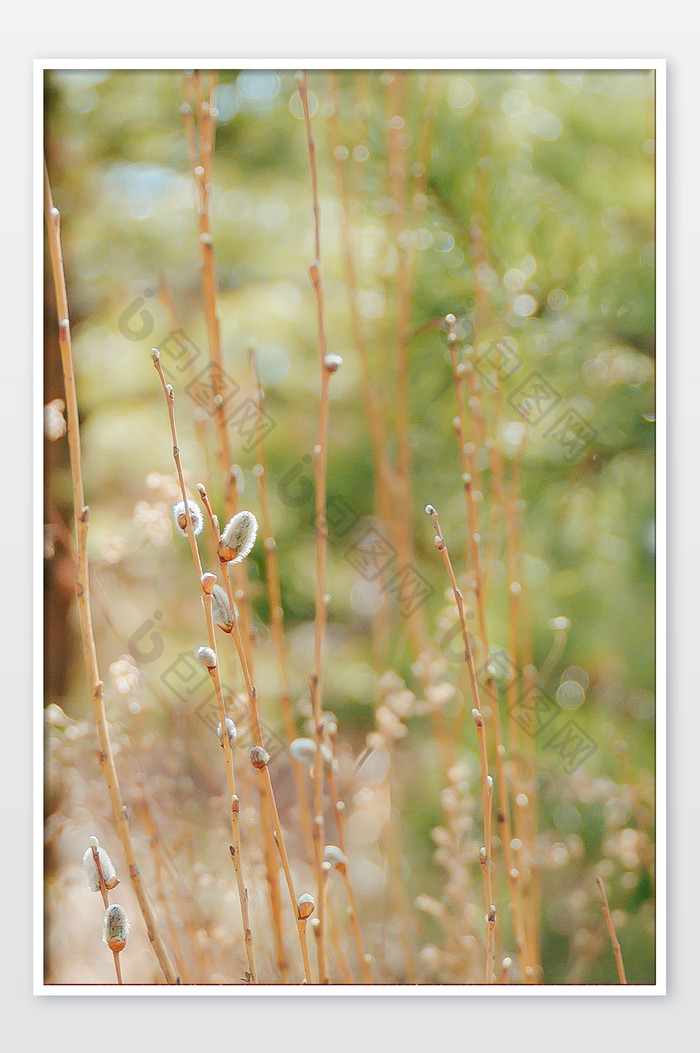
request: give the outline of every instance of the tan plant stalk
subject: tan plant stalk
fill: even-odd
[[[157,899],[166,923],[179,976],[183,984],[189,984],[188,970],[184,958],[174,914],[167,901],[165,890],[164,872],[161,841],[146,794],[141,793],[134,805],[134,811],[141,813],[148,833],[156,880],[155,885]]]
[[[78,562],[77,591],[82,646],[100,749],[99,760],[107,785],[115,824],[149,939],[167,984],[177,984],[177,979],[169,955],[160,935],[143,880],[136,862],[126,811],[123,802],[103,699],[103,684],[99,674],[91,610],[87,541],[89,510],[84,501],[78,410],[65,276],[60,235],[60,213],[54,205],[46,166],[44,172],[44,205],[56,300],[60,351],[65,390],[67,430],[71,470],[74,513],[76,525]]]
[[[401,139],[408,86],[406,72],[394,71],[387,89],[387,121],[389,141],[388,171],[389,183],[389,196],[392,202],[392,230],[398,261],[395,321],[397,447],[397,461],[403,517],[407,527],[410,522],[410,483],[411,471],[409,359],[408,355],[410,312],[409,270],[406,247],[401,235],[405,232],[408,178],[406,150]]]
[[[216,120],[211,114],[215,75],[211,75],[208,99],[203,98],[200,73],[185,73],[184,83],[185,99],[183,106],[183,119],[188,143],[193,180],[195,185],[200,254],[200,270],[205,318],[212,369],[212,388],[214,392],[214,419],[216,434],[216,448],[222,491],[228,517],[236,511],[230,475],[232,460],[225,414],[225,394],[223,386],[223,367],[214,250],[209,211],[211,188],[210,178],[216,127]],[[197,149],[197,118],[199,130],[199,149]]]
[[[344,264],[350,311],[352,338],[360,360],[361,392],[375,460],[377,501],[380,516],[391,532],[398,550],[401,566],[405,568],[413,566],[413,549],[404,506],[398,501],[402,484],[387,454],[388,442],[385,414],[373,386],[369,363],[369,352],[358,307],[358,286],[355,253],[349,221],[350,207],[350,189],[346,171],[338,150],[342,146],[339,116],[339,96],[337,75],[332,75],[330,85],[331,111],[329,125],[334,153],[338,190],[343,206],[342,236]],[[430,717],[440,752],[442,766],[447,770],[456,760],[454,745],[440,709],[431,710]],[[422,605],[408,615],[406,619],[409,636],[418,657],[425,654],[429,646]],[[363,89],[358,96],[364,101],[359,105],[366,105],[368,79],[357,73],[357,84]],[[422,136],[419,154],[426,162],[431,133]],[[418,170],[422,173],[416,180],[416,188],[424,189],[427,172],[427,162]],[[425,673],[425,665],[421,663],[418,678],[424,691],[431,685]],[[410,284],[415,262],[415,254],[407,256],[409,276],[404,282]],[[363,124],[359,122],[355,135],[359,134]]]
[[[524,792],[523,771],[525,760],[520,729],[515,717],[519,695],[523,689],[520,685],[523,670],[521,636],[521,613],[523,588],[518,579],[518,549],[514,503],[506,488],[502,453],[497,442],[487,443],[495,496],[504,513],[506,533],[506,566],[508,582],[508,615],[509,637],[508,649],[511,674],[507,677],[506,688],[510,750],[513,769],[513,788],[521,807],[515,809],[514,828],[516,840],[523,847],[527,836],[523,828],[524,808],[529,804],[529,796]],[[516,934],[516,941],[522,939],[522,954],[525,982],[533,982],[535,975],[524,927],[521,935]],[[522,864],[518,856],[522,856],[522,847],[516,852],[515,871],[520,884],[522,876]]]
[[[524,758],[524,788],[528,802],[524,809],[522,834],[526,879],[523,883],[524,912],[526,943],[535,981],[542,978],[539,941],[541,908],[541,885],[538,860],[537,843],[538,820],[536,768],[536,752],[530,749]],[[522,550],[519,540],[522,534],[522,516],[516,513],[520,464],[525,437],[525,433],[515,458],[511,478],[511,505],[516,521],[519,557],[519,580],[523,589],[522,618],[524,692],[526,696],[537,689],[537,685],[546,683],[543,662],[539,673],[533,664],[531,606]],[[551,654],[556,664],[565,644],[566,632],[555,631],[555,638]]]
[[[490,670],[484,579],[481,562],[478,515],[474,493],[479,492],[478,467],[475,443],[468,444],[464,421],[464,407],[463,383],[465,372],[458,358],[457,345],[456,318],[451,314],[446,316],[449,349],[455,389],[457,414],[454,421],[461,462],[463,487],[466,501],[467,517],[467,529],[473,579],[472,586],[475,596],[485,669],[486,687],[489,699],[498,785],[499,824],[509,885],[510,907],[515,934],[516,946],[523,974],[525,969],[525,930],[519,872],[515,865],[512,846],[513,839],[509,787],[506,768],[506,752],[503,743],[497,686]],[[472,397],[479,403],[475,392]]]
[[[263,730],[256,687],[253,682],[242,642],[229,571],[230,562],[220,561],[232,616],[231,635],[234,641],[247,691],[253,725],[252,732],[255,744],[253,748],[266,755]],[[272,784],[266,762],[253,763],[254,767],[265,772],[259,783],[262,813],[268,808],[272,821],[269,832],[278,850],[297,923],[299,939],[302,943],[297,904],[289,863],[280,820]],[[200,484],[199,491],[209,516],[218,542],[219,536],[218,520],[211,510],[211,506],[205,489]],[[274,920],[275,930],[281,934],[282,930],[281,919]],[[272,898],[273,911],[277,910],[276,898]],[[286,963],[281,963],[286,971]],[[271,885],[271,876],[267,881]],[[302,945],[302,956],[305,951]]]
[[[215,688],[222,732],[221,741],[225,757],[228,787],[231,809],[232,844],[230,850],[237,882],[246,953],[248,964],[248,981],[253,984],[258,983],[248,905],[248,893],[242,876],[239,814],[240,804],[236,789],[233,747],[226,729],[227,714],[219,668],[212,606],[213,602],[212,590],[216,580],[214,575],[203,575],[202,583],[203,597],[209,645],[217,657],[216,665],[209,672]]]
[[[515,505],[519,464],[522,456],[522,442],[515,461],[512,494],[507,494],[502,451],[494,438],[487,438],[487,426],[481,396],[482,387],[477,379],[472,362],[467,362],[464,369],[469,385],[469,408],[474,440],[461,445],[469,469],[465,477],[470,519],[470,534],[475,534],[477,519],[473,504],[473,493],[481,487],[476,446],[487,449],[494,491],[505,525],[508,580],[510,674],[506,682],[509,740],[513,773],[512,786],[517,801],[525,801],[525,807],[530,806],[530,796],[523,793],[522,768],[524,761],[519,727],[514,718],[518,697],[521,662],[519,616],[522,605],[522,587],[518,579],[518,549],[515,519]],[[534,982],[535,974],[523,903],[524,894],[530,890],[530,883],[524,880],[521,853],[527,837],[522,824],[525,812],[522,806],[515,812],[512,829],[517,837],[503,837],[511,897],[511,905],[518,956],[526,982]],[[486,264],[483,217],[477,213],[473,234],[473,253],[476,266]],[[493,409],[492,432],[497,432],[503,414],[500,383],[491,388]],[[477,293],[477,310],[475,316],[475,328],[478,333],[488,314],[488,301],[479,283]],[[457,365],[454,321],[447,325],[455,380],[463,373]],[[507,783],[501,790],[499,817],[507,818],[506,807],[510,802]],[[498,707],[492,707],[494,718],[494,733],[500,735],[500,713]],[[481,595],[481,611],[485,609],[485,576],[482,572],[479,588]],[[478,179],[477,186],[479,201],[484,193],[483,180]],[[535,843],[528,844],[528,854],[534,859]],[[476,594],[478,610],[480,596]]]
[[[101,864],[98,847],[92,844],[91,848],[92,856],[96,867],[98,878],[100,891],[105,909],[109,906],[109,898]]]
[[[248,964],[249,983],[257,983],[257,975],[249,916],[247,891],[244,886],[240,864],[240,841],[236,841],[239,831],[237,822],[233,817],[233,801],[237,799],[232,748],[225,730],[227,714],[221,683],[212,609],[212,589],[216,580],[215,575],[204,574],[194,532],[181,461],[175,414],[175,400],[172,386],[166,382],[157,349],[152,349],[152,359],[160,380],[167,407],[173,446],[173,454],[185,512],[186,531],[201,590],[205,614],[209,645],[216,657],[216,663],[209,671],[215,688],[222,730],[222,744],[224,752],[229,796],[232,806],[232,836],[234,843],[231,850],[238,888],[244,939]]]
[[[619,976],[620,984],[627,985],[626,977],[620,944],[616,932],[610,909],[604,884],[601,878],[597,876],[596,881],[610,938]]]
[[[457,583],[446,542],[441,531],[437,512],[433,505],[427,505],[426,510],[432,521],[435,531],[435,544],[443,559],[457,607],[465,655],[474,706],[472,713],[476,728],[479,747],[484,825],[484,843],[480,855],[486,907],[486,982],[490,984],[494,978],[496,908],[493,902],[492,870],[491,818],[493,791],[493,780],[489,773],[486,733],[482,711],[474,658],[464,613],[463,597]]]
[[[314,136],[312,132],[308,94],[308,73],[304,71],[297,82],[304,117],[311,184],[314,238],[314,259],[309,268],[311,282],[316,300],[320,378],[318,441],[313,451],[315,484],[316,562],[316,589],[313,664],[310,682],[316,752],[313,791],[313,838],[317,880],[318,944],[320,983],[328,982],[325,945],[323,849],[324,845],[323,762],[321,747],[323,741],[322,656],[329,598],[326,593],[327,526],[326,519],[326,479],[329,407],[329,383],[331,372],[326,365],[326,339],[324,301],[321,267],[320,220]]]
[[[197,414],[193,414],[192,419],[194,435],[200,446],[207,479],[211,473],[210,458],[211,460],[210,446],[207,440],[208,420]],[[162,273],[159,278],[157,293],[169,316],[171,326],[174,331],[183,331],[173,297],[165,277]],[[187,385],[194,384],[196,377],[195,358],[188,355],[185,368],[185,378]]]
[[[270,611],[270,627],[276,654],[282,687],[281,706],[288,746],[296,736],[295,718],[291,697],[287,660],[287,646],[285,636],[279,565],[275,540],[272,530],[267,479],[267,459],[262,414],[264,395],[255,360],[255,353],[251,351],[250,359],[252,372],[256,385],[256,403],[258,415],[258,463],[253,470],[256,476],[261,518],[268,599]],[[306,783],[303,771],[298,764],[293,765],[300,820],[307,849],[312,858],[314,852],[312,826]]]
[[[337,73],[332,73],[330,79],[331,88],[330,93],[331,112],[329,121],[338,190],[343,207],[342,240],[346,284],[348,292],[352,338],[360,362],[361,372],[361,392],[373,450],[378,478],[377,495],[382,519],[388,524],[394,522],[392,495],[393,488],[393,473],[387,453],[387,438],[385,417],[379,412],[373,391],[368,348],[358,304],[357,272],[354,247],[350,222],[350,203],[346,167],[340,153],[342,142],[340,127],[338,77]]]
[[[98,847],[93,844],[91,847],[92,855],[95,865],[98,877],[99,887],[105,910],[109,907],[109,896],[103,873]],[[123,984],[120,961],[119,956],[119,952],[112,950],[118,986]]]
[[[302,951],[302,956],[306,984],[310,982],[308,978],[311,976],[311,967],[308,949],[307,930],[307,919],[298,914],[298,927],[299,935]]]
[[[334,915],[333,911],[329,905],[326,913],[328,924],[329,935],[339,973],[344,984],[350,985],[353,981],[352,975],[349,964],[342,945],[342,939]]]
[[[209,208],[212,189],[211,176],[216,130],[216,120],[213,114],[213,94],[216,83],[216,72],[210,72],[208,94],[204,90],[201,71],[192,71],[185,74],[183,116],[196,195],[200,253],[200,269],[203,303],[212,371],[212,382],[216,439],[215,448],[227,520],[237,511],[237,493],[232,476],[232,458],[225,412],[226,395],[223,378],[223,361],[214,250]],[[243,639],[248,663],[252,668],[252,621],[247,598],[245,565],[239,564],[234,568],[239,612],[243,629]]]
[[[411,521],[410,378],[410,363],[409,356],[411,292],[410,288],[411,272],[406,241],[406,208],[411,184],[407,151],[401,139],[408,84],[406,72],[394,71],[386,91],[386,110],[388,131],[388,189],[392,207],[390,227],[397,255],[397,269],[393,339],[394,347],[396,392],[391,392],[392,404],[396,406],[397,470],[395,474],[395,484],[397,544],[404,566],[413,567],[415,562]],[[429,646],[423,606],[418,604],[407,617],[407,623],[418,656],[424,654]],[[436,710],[433,718],[444,761],[450,765],[455,761],[454,750],[446,730],[442,711]]]
[[[348,902],[348,913],[365,984],[371,984],[372,980],[371,968],[364,951],[359,925],[353,887],[350,880],[347,862],[343,862],[336,867],[342,875],[345,886]],[[328,782],[334,809],[338,834],[338,846],[343,854],[347,858],[347,849],[345,835],[344,813],[345,811],[344,802],[340,799],[332,764],[328,768]],[[330,736],[333,744],[334,736]]]
[[[405,952],[405,976],[407,984],[416,984],[418,980],[416,957],[416,926],[414,917],[411,912],[408,890],[404,874],[400,815],[400,805],[397,799],[398,794],[397,781],[390,760],[387,782],[390,812],[388,821],[385,828],[385,840],[391,878],[390,885],[390,898],[393,902],[399,921],[401,938]]]
[[[282,828],[268,766],[269,756],[262,747],[255,746],[250,750],[251,762],[260,773],[272,811],[274,822],[274,838],[277,845],[293,911],[296,918],[298,935],[302,953],[302,957],[306,982],[311,984],[311,976],[305,939],[303,929],[305,930],[305,920],[301,915],[295,891],[287,852],[282,833]]]

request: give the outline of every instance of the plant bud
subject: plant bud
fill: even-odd
[[[203,590],[206,595],[211,595],[216,585],[216,575],[210,572],[203,574],[200,580]]]
[[[213,614],[215,622],[220,629],[227,633],[231,633],[234,620],[226,591],[220,585],[215,585],[212,591],[213,606]]]
[[[298,738],[293,741],[289,747],[290,754],[294,759],[311,767],[315,766],[316,747],[316,743],[313,739],[307,738]],[[333,765],[334,758],[331,752],[326,745],[321,744],[321,754],[326,767]]]
[[[311,739],[307,738],[299,738],[292,741],[289,747],[290,754],[295,760],[309,765],[313,765],[315,760],[316,746],[315,742]]]
[[[252,512],[244,510],[233,516],[224,529],[218,548],[219,559],[223,562],[242,562],[249,554],[254,546],[258,529],[257,519]]]
[[[310,894],[302,894],[298,900],[298,911],[299,917],[305,920],[309,918],[315,909],[315,900]]]
[[[88,876],[88,888],[94,892],[100,892],[100,884],[98,866],[94,856],[93,848],[96,851],[105,886],[109,889],[114,888],[118,882],[115,869],[108,854],[103,848],[99,847],[99,843],[97,837],[90,837],[90,845],[83,857],[83,864]]]
[[[425,512],[428,516],[432,516],[436,514],[436,508],[431,504],[427,504],[425,507]]]
[[[267,767],[270,759],[270,756],[266,750],[261,746],[255,745],[250,750],[249,755],[251,763],[256,769],[260,770]]]
[[[103,940],[113,952],[118,953],[124,949],[130,929],[130,925],[126,911],[121,905],[113,904],[105,911]]]
[[[242,494],[245,488],[245,480],[243,472],[240,466],[236,464],[233,464],[230,469],[230,479],[237,493]]]
[[[237,728],[234,721],[228,717],[226,719],[226,726],[229,744],[232,749],[234,745],[237,737]],[[223,747],[222,726],[220,721],[217,726],[217,735],[221,743],[222,749]]]
[[[324,849],[324,862],[328,863],[335,869],[342,873],[345,869],[347,864],[347,857],[338,846],[331,845],[326,845]]]
[[[217,657],[215,652],[211,647],[202,647],[198,648],[197,655],[198,659],[203,666],[210,670],[216,668],[217,664]]]
[[[333,374],[339,369],[343,362],[341,355],[330,353],[324,357],[323,363],[326,370],[329,374]]]
[[[178,502],[172,508],[173,516],[178,527],[183,536],[187,537],[187,510],[189,511],[192,522],[193,532],[195,536],[202,532],[204,524],[203,514],[198,506],[194,501],[187,500],[187,509],[183,500]]]

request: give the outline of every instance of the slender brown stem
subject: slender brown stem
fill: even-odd
[[[216,665],[208,670],[215,688],[221,727],[221,743],[225,756],[227,780],[231,809],[232,844],[229,848],[234,867],[238,889],[242,924],[248,964],[249,983],[257,984],[257,974],[248,905],[248,893],[242,876],[239,817],[239,800],[236,788],[233,748],[227,730],[227,710],[221,681],[217,654]],[[207,585],[203,584],[203,598],[209,645],[216,655],[216,641],[213,612],[213,596]]]
[[[258,431],[259,439],[257,445],[259,461],[255,468],[260,506],[268,599],[270,610],[270,626],[276,653],[282,688],[281,705],[287,742],[291,743],[296,736],[295,722],[286,657],[287,653],[279,567],[276,544],[272,530],[267,479],[267,461],[262,412],[264,396],[255,360],[255,353],[250,351],[251,368],[256,384],[256,403],[258,414]],[[301,826],[309,854],[312,858],[314,853],[312,823],[304,774],[300,766],[295,764],[294,771]]]
[[[293,911],[297,921],[297,927],[302,954],[305,976],[307,983],[311,983],[311,977],[305,939],[302,933],[302,925],[304,921],[299,914],[298,900],[295,891],[287,852],[283,837],[281,824],[267,762],[259,768],[268,796],[271,805],[275,827],[273,835],[278,848]]]
[[[178,929],[172,908],[165,893],[162,854],[162,847],[156,825],[146,795],[142,794],[134,806],[141,814],[145,822],[150,842],[150,847],[155,869],[156,887],[156,896],[163,915],[165,919],[180,979],[183,984],[189,984],[188,971],[183,954]]]
[[[526,965],[525,956],[525,931],[521,899],[520,876],[514,860],[512,845],[513,838],[509,786],[506,765],[506,752],[503,744],[498,693],[494,678],[490,670],[484,576],[482,570],[480,538],[475,492],[479,492],[479,471],[475,442],[468,443],[465,429],[463,383],[465,374],[473,375],[473,370],[468,370],[458,361],[456,319],[454,315],[447,315],[446,320],[449,350],[455,389],[457,411],[454,423],[461,461],[462,477],[467,513],[467,531],[473,579],[472,586],[475,597],[485,670],[486,688],[489,699],[498,785],[498,817],[508,879],[510,906],[519,958],[524,975]],[[478,411],[469,418],[481,418],[479,394],[472,388],[472,409]]]
[[[264,736],[256,689],[254,685],[241,638],[237,612],[229,572],[229,562],[220,561],[232,616],[231,632],[239,659],[248,696],[253,726],[252,731],[255,745],[264,749]],[[261,810],[272,818],[273,826],[269,827],[264,818],[264,835],[272,837],[278,849],[291,895],[293,888],[285,844],[271,780],[268,772],[260,787]],[[281,946],[282,927],[277,898],[272,887],[273,875],[266,855],[266,863],[268,871],[268,880],[271,890],[271,903],[274,915],[274,926],[280,942],[278,946],[278,963],[283,976],[286,971],[286,964]],[[218,520],[214,515],[205,489],[200,484],[199,491],[210,518],[217,542],[219,538]],[[299,924],[297,900],[293,897],[293,910]]]
[[[364,951],[359,925],[353,888],[350,880],[347,863],[343,862],[338,868],[343,878],[348,899],[350,922],[365,983],[371,984],[372,980],[371,968]],[[340,800],[334,773],[330,765],[328,771],[328,777],[329,787],[334,808],[338,833],[338,841],[341,852],[347,857],[345,834],[344,811],[344,802]]]
[[[211,93],[215,85],[212,80],[209,100],[203,99],[200,74],[185,74],[185,100],[183,115],[197,200],[197,212],[200,254],[200,271],[205,319],[211,360],[211,376],[217,456],[223,495],[228,517],[235,512],[230,474],[232,461],[225,411],[225,393],[214,250],[209,211],[211,188],[210,178],[216,122],[211,115]],[[195,108],[199,118],[199,153],[196,146]]]
[[[189,506],[182,465],[176,424],[174,392],[172,386],[166,383],[157,349],[152,349],[153,363],[160,379],[167,407],[173,446],[173,456],[180,486],[186,523],[186,530],[203,600],[209,645],[215,656],[215,665],[209,671],[215,689],[220,719],[230,802],[238,801],[233,760],[233,751],[226,730],[226,706],[221,683],[212,607],[213,603],[212,590],[216,575],[204,574],[195,535],[191,511]],[[241,915],[250,982],[257,983],[257,975],[248,908],[248,896],[243,881],[240,865],[240,847],[238,822],[233,819],[233,803],[231,818],[233,844],[230,848],[238,886]]]
[[[481,851],[481,861],[486,907],[486,932],[487,982],[492,983],[493,971],[496,910],[493,900],[492,872],[491,817],[493,790],[493,780],[489,773],[485,726],[481,708],[480,696],[473,653],[466,624],[462,594],[458,586],[446,542],[441,531],[437,512],[431,504],[425,510],[430,515],[435,531],[435,544],[443,559],[457,607],[464,649],[465,660],[468,670],[474,708],[472,712],[476,728],[479,747],[484,825],[484,845]]]
[[[107,909],[109,905],[109,899],[99,855],[99,850],[96,846],[91,846],[92,854],[98,876],[99,885],[104,907]]]
[[[596,881],[603,907],[604,914],[609,933],[613,951],[615,957],[620,983],[625,986],[627,983],[620,945],[616,932],[610,909],[604,884],[601,878],[597,876]]]
[[[54,207],[48,173],[45,165],[44,172],[44,202],[46,226],[51,259],[57,308],[59,341],[65,392],[67,427],[77,539],[78,567],[77,589],[82,645],[100,750],[99,759],[107,784],[115,825],[150,942],[167,983],[176,984],[177,980],[168,952],[160,936],[136,860],[113,753],[110,732],[103,701],[103,685],[99,673],[91,610],[87,539],[89,511],[84,502],[78,409],[72,351],[67,295],[60,234],[60,212]]]
[[[313,666],[310,679],[315,741],[316,745],[313,816],[313,839],[318,891],[317,916],[320,983],[328,981],[326,961],[323,886],[324,878],[322,869],[324,840],[323,777],[323,760],[321,748],[323,742],[322,655],[328,604],[325,587],[327,547],[326,500],[326,479],[329,407],[329,381],[331,373],[326,365],[326,339],[323,288],[321,270],[320,220],[314,138],[312,133],[308,94],[308,75],[305,70],[299,79],[298,88],[303,110],[311,181],[315,257],[309,269],[310,277],[316,300],[320,378],[318,441],[314,449],[316,548],[316,588]]]
[[[99,853],[99,848],[92,845],[91,847],[93,859],[97,871],[99,886],[105,910],[109,908],[109,897],[102,869]],[[116,974],[118,984],[122,984],[122,980],[118,952],[113,951]]]
[[[114,963],[117,977],[117,981],[118,985],[122,985],[123,983],[120,962],[120,952],[113,951]]]
[[[303,918],[298,918],[298,929],[301,946],[304,971],[306,983],[310,982],[309,978],[311,975],[311,967],[308,949],[307,932],[307,920]]]
[[[353,980],[348,961],[343,949],[341,934],[338,929],[333,911],[329,906],[326,912],[329,934],[330,939],[339,972],[344,983],[351,984]]]

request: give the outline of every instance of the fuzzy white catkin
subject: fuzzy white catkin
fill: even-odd
[[[88,878],[88,886],[91,892],[100,892],[100,884],[98,870],[93,854],[93,848],[89,847],[83,857],[83,864],[87,872]],[[107,886],[116,876],[116,872],[111,860],[105,849],[98,847],[97,852],[104,881]]]
[[[237,737],[237,728],[234,721],[230,718],[226,716],[226,728],[230,745],[233,746]],[[217,726],[217,735],[223,746],[222,733],[222,725],[220,721]]]
[[[316,744],[312,739],[304,738],[299,738],[292,741],[289,747],[289,752],[294,759],[306,764],[313,765],[315,758]]]
[[[106,910],[104,918],[103,937],[104,943],[111,947],[115,943],[125,943],[130,931],[130,923],[125,908],[118,904],[113,904]]]
[[[347,856],[341,851],[339,847],[332,845],[326,845],[324,849],[324,861],[329,863],[335,868],[343,865],[347,863]]]
[[[258,524],[255,516],[251,511],[243,510],[234,515],[223,530],[221,537],[221,544],[225,549],[229,549],[233,552],[232,562],[237,563],[245,559],[252,550],[257,536]]]
[[[204,523],[203,513],[197,504],[193,500],[188,500],[187,503],[192,520],[193,532],[195,536],[201,533],[203,529]],[[185,504],[182,500],[173,505],[172,513],[176,524],[183,536],[187,537],[187,524]]]
[[[220,585],[214,585],[212,592],[212,603],[214,619],[218,626],[227,632],[231,632],[233,624],[233,616],[226,591]],[[239,615],[236,607],[236,617]]]
[[[203,646],[199,648],[198,647],[197,656],[201,664],[210,669],[216,668],[217,664],[217,657],[215,651],[211,648]]]
[[[296,760],[311,766],[315,763],[316,745],[314,739],[304,738],[298,738],[293,740],[289,747],[290,755]],[[334,759],[331,752],[325,744],[321,744],[321,755],[326,766],[330,765]]]

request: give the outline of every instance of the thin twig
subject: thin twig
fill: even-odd
[[[313,834],[318,896],[317,906],[319,971],[321,984],[327,982],[323,893],[324,879],[322,867],[324,842],[323,777],[323,759],[321,749],[323,737],[322,672],[322,654],[329,599],[326,595],[327,526],[326,521],[326,479],[329,407],[329,382],[331,373],[326,364],[326,338],[323,288],[321,270],[320,221],[314,137],[312,133],[308,94],[308,73],[304,71],[298,81],[298,88],[303,110],[311,181],[315,255],[309,269],[310,278],[316,299],[320,377],[318,441],[314,449],[316,547],[316,589],[313,664],[310,682],[316,752],[315,760]]]
[[[610,909],[604,884],[601,878],[597,876],[596,881],[603,907],[603,910],[611,941],[612,947],[616,962],[620,983],[625,986],[627,983],[620,945],[616,932]]]
[[[230,474],[232,460],[225,414],[225,398],[218,295],[209,208],[212,187],[210,182],[211,168],[216,122],[211,116],[211,93],[215,84],[211,85],[209,101],[202,96],[200,75],[185,74],[185,101],[183,107],[183,117],[190,153],[190,161],[197,199],[197,213],[201,264],[200,269],[204,309],[210,356],[217,458],[219,463],[220,480],[228,516],[234,512]],[[199,119],[200,142],[197,154],[195,110]]]
[[[477,732],[480,760],[484,833],[484,843],[480,856],[486,906],[486,983],[493,983],[493,964],[495,960],[494,942],[495,938],[496,910],[493,900],[492,873],[491,817],[493,791],[493,780],[489,770],[485,727],[481,707],[480,696],[473,653],[466,624],[462,594],[458,586],[446,542],[441,531],[437,512],[433,505],[427,505],[426,512],[431,518],[435,531],[435,544],[443,559],[457,606],[464,649],[464,655],[468,670],[474,707],[472,712]]]
[[[508,877],[510,907],[515,933],[516,947],[523,972],[525,974],[525,932],[521,898],[520,877],[513,855],[512,842],[513,838],[509,789],[506,765],[506,752],[503,744],[497,686],[491,670],[486,615],[485,583],[482,570],[479,526],[475,493],[479,493],[479,470],[475,442],[468,443],[465,426],[463,383],[465,374],[472,374],[473,370],[465,368],[458,358],[456,320],[455,315],[446,315],[448,343],[455,390],[457,411],[454,424],[460,456],[467,515],[467,531],[473,579],[472,586],[476,601],[479,630],[485,667],[486,687],[489,699],[498,785],[498,818]],[[470,414],[470,420],[481,417],[479,396],[472,386],[472,409],[478,409],[476,414]]]
[[[276,544],[272,529],[267,481],[267,460],[264,433],[263,405],[264,395],[258,371],[254,350],[250,349],[250,364],[256,387],[256,404],[258,416],[258,438],[257,447],[259,460],[253,472],[256,476],[260,507],[268,598],[270,613],[270,627],[276,653],[282,688],[281,697],[281,706],[288,745],[296,736],[295,718],[291,698],[290,683],[287,665],[287,647],[285,635],[280,575]],[[314,853],[312,826],[306,784],[303,771],[298,765],[293,765],[301,824],[308,851],[311,857]]]
[[[87,540],[89,512],[84,500],[78,411],[66,286],[60,235],[60,213],[54,205],[46,165],[44,171],[44,198],[45,218],[52,266],[57,308],[59,341],[65,392],[67,427],[77,539],[78,566],[77,589],[82,645],[100,750],[100,762],[107,784],[115,825],[150,942],[167,983],[176,984],[177,980],[168,952],[161,938],[135,857],[126,810],[123,802],[103,699],[103,684],[99,674],[91,610]]]
[[[231,816],[233,845],[231,851],[239,893],[241,916],[250,982],[257,983],[257,975],[248,909],[248,896],[243,881],[240,865],[240,848],[238,824],[233,815],[233,801],[238,802],[233,761],[233,752],[226,730],[226,706],[221,683],[212,608],[212,590],[216,579],[215,575],[204,574],[194,531],[181,460],[175,414],[175,398],[172,386],[166,382],[157,349],[152,349],[152,360],[160,380],[167,407],[173,446],[173,456],[180,485],[186,523],[185,527],[203,599],[209,646],[215,655],[215,664],[209,671],[216,693],[222,731],[222,745],[224,750],[229,797],[232,804]]]

